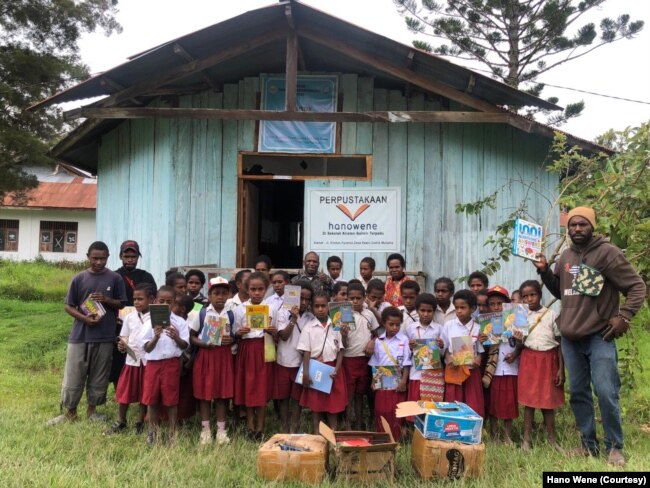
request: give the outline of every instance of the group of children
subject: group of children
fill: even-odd
[[[462,401],[490,422],[491,435],[496,438],[499,420],[504,422],[504,441],[511,443],[512,421],[517,418],[520,404],[525,407],[522,449],[530,449],[534,410],[541,408],[551,444],[557,447],[553,411],[564,403],[562,358],[554,312],[541,305],[542,289],[537,281],[525,281],[512,297],[503,286],[488,287],[488,277],[478,271],[469,276],[468,289],[456,291],[452,279],[440,278],[434,282],[434,294],[422,293],[416,281],[399,277],[383,282],[371,276],[368,259],[361,260],[361,279],[344,282],[332,275],[332,296],[304,280],[293,283],[300,286],[300,305],[289,310],[283,307],[285,287],[292,282],[286,271],[242,270],[234,277],[235,285],[220,276],[209,280],[207,297],[200,293],[207,280],[200,270],[192,270],[185,275],[171,273],[157,293],[144,284],[134,290],[134,311],[125,318],[117,347],[129,354],[115,391],[120,417],[108,432],[124,431],[129,404],[141,404],[135,430],[142,431],[146,414],[149,424],[147,443],[157,443],[159,420],[165,406],[170,435],[173,439],[181,404],[190,404],[188,417],[199,410],[201,421],[200,445],[229,443],[226,421],[230,409],[236,420],[245,415],[248,439],[259,441],[263,436],[267,403],[273,401],[283,432],[298,432],[301,409],[310,409],[315,433],[321,420],[333,428],[365,430],[365,406],[367,402],[376,429],[381,430],[380,417],[386,418],[396,439],[402,439],[405,425],[395,414],[397,404],[404,401]],[[529,334],[525,337],[517,333],[512,342],[483,347],[487,337],[479,332],[478,313],[497,312],[511,299],[521,300],[529,307]],[[415,369],[412,353],[421,339],[434,340],[441,353],[442,365],[437,369]],[[311,387],[310,361],[317,361],[333,368],[331,392],[325,393]],[[471,337],[474,361],[468,366],[454,364],[454,337]],[[330,318],[329,303],[346,301],[352,304],[354,322],[335,327]],[[268,325],[263,329],[251,329],[246,322],[246,305],[269,305]],[[399,380],[394,389],[375,388],[371,368],[390,367],[399,372]],[[152,328],[148,311],[150,303],[168,304],[172,310],[170,326]],[[207,344],[200,339],[205,322],[217,320],[228,325],[219,345]],[[216,436],[212,432],[211,417],[216,416]],[[296,381],[302,365],[302,381]],[[390,301],[384,300],[388,289]]]

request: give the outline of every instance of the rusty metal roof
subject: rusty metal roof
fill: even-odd
[[[89,182],[87,178],[75,177],[70,183],[40,182],[38,186],[27,193],[27,201],[16,200],[13,194],[9,194],[5,196],[2,202],[2,206],[21,208],[48,208],[84,210],[96,210],[97,185],[93,182]]]

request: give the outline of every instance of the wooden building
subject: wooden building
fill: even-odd
[[[310,188],[397,188],[401,189],[400,250],[406,256],[408,270],[424,270],[429,277],[467,275],[491,254],[482,244],[496,226],[527,194],[529,217],[544,221],[557,183],[543,168],[553,129],[508,111],[506,107],[531,106],[557,110],[557,106],[437,57],[363,29],[295,1],[285,1],[241,15],[135,55],[125,63],[35,105],[33,110],[42,106],[103,95],[103,100],[69,112],[68,116],[88,119],[51,151],[57,158],[98,174],[97,234],[114,252],[125,238],[138,240],[143,251],[142,265],[160,279],[166,267],[210,262],[222,267],[248,266],[257,253],[269,253],[277,267],[300,267],[304,247],[305,202]],[[270,152],[259,146],[261,129],[267,121],[334,122],[333,148],[328,153]],[[297,88],[307,75],[333,75],[336,81],[335,111],[315,112],[301,107]],[[498,211],[479,219],[456,214],[454,205],[483,197],[506,184],[511,186],[498,200]],[[265,105],[264,83],[277,74],[282,81],[286,106],[278,111]],[[360,259],[369,253],[383,270],[387,252],[342,252],[345,278],[356,276]],[[530,264],[507,265],[495,279],[511,287],[532,275]],[[591,143],[570,137],[570,141],[592,152],[601,149]],[[110,266],[118,265],[115,251]],[[329,253],[321,253],[322,265]]]

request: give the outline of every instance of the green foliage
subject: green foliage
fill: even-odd
[[[86,267],[86,263],[74,263],[67,261],[55,263],[46,262],[42,258],[31,262],[27,261],[19,262],[4,260],[0,260],[0,297],[24,300],[35,300],[62,303],[72,277]]]
[[[88,77],[88,70],[78,57],[78,40],[83,33],[102,29],[108,34],[121,29],[115,18],[117,0],[81,0],[77,1],[23,0],[0,0],[0,107],[0,197],[10,191],[24,192],[37,184],[36,179],[23,171],[21,165],[25,163],[47,165],[53,163],[47,154],[48,146],[63,132],[64,126],[59,110],[49,109],[37,113],[25,111],[27,107],[64,89],[73,82]]]

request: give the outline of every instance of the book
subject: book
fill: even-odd
[[[310,388],[320,391],[327,394],[331,393],[333,381],[330,375],[335,371],[335,368],[311,358],[309,364],[309,374],[311,382]],[[297,383],[302,385],[303,381],[303,363],[302,361],[295,381]]]
[[[474,347],[471,336],[459,336],[451,338],[451,344],[453,364],[457,366],[465,365],[466,366],[472,365],[474,358]]]
[[[541,225],[521,219],[517,218],[514,225],[514,231],[512,253],[518,256],[535,261],[539,261],[538,254],[542,252],[543,228]]]
[[[118,319],[124,321],[125,318],[130,314],[136,310],[135,307],[131,306],[126,306],[119,310],[118,315]]]
[[[290,285],[286,285],[284,289],[283,300],[282,308],[289,310],[296,306],[300,307],[301,290],[301,286]]]
[[[372,366],[372,384],[374,390],[396,390],[401,380],[401,368],[394,366]]]
[[[260,305],[246,305],[246,322],[247,326],[251,329],[264,329],[268,327],[269,323],[269,306],[265,304]]]
[[[149,308],[152,327],[161,326],[166,329],[170,324],[170,315],[171,315],[169,306],[165,304],[151,304]]]
[[[506,340],[512,336],[515,329],[521,330],[524,336],[527,336],[529,327],[528,322],[528,305],[522,304],[505,303],[503,306],[503,338]]]
[[[229,322],[227,317],[218,317],[212,314],[206,314],[203,327],[201,330],[200,340],[204,343],[220,346],[222,342],[222,336],[230,334],[230,330]]]
[[[438,369],[442,367],[439,347],[435,339],[417,339],[415,348],[413,350],[413,365],[414,369],[419,371],[423,370]]]
[[[335,331],[340,331],[342,326],[346,323],[351,329],[355,324],[351,302],[329,302],[329,315]]]
[[[127,344],[126,340],[122,340],[122,342],[125,347],[126,354],[127,354],[135,361],[139,360],[138,359],[136,354],[134,350]]]
[[[88,296],[85,301],[81,304],[80,309],[82,313],[87,316],[94,315],[101,319],[106,313],[106,311],[102,304]]]
[[[480,329],[480,333],[485,335],[489,338],[482,344],[485,346],[497,345],[501,340],[501,336],[503,332],[503,320],[501,312],[492,312],[494,313],[480,314],[478,317],[478,321]]]

